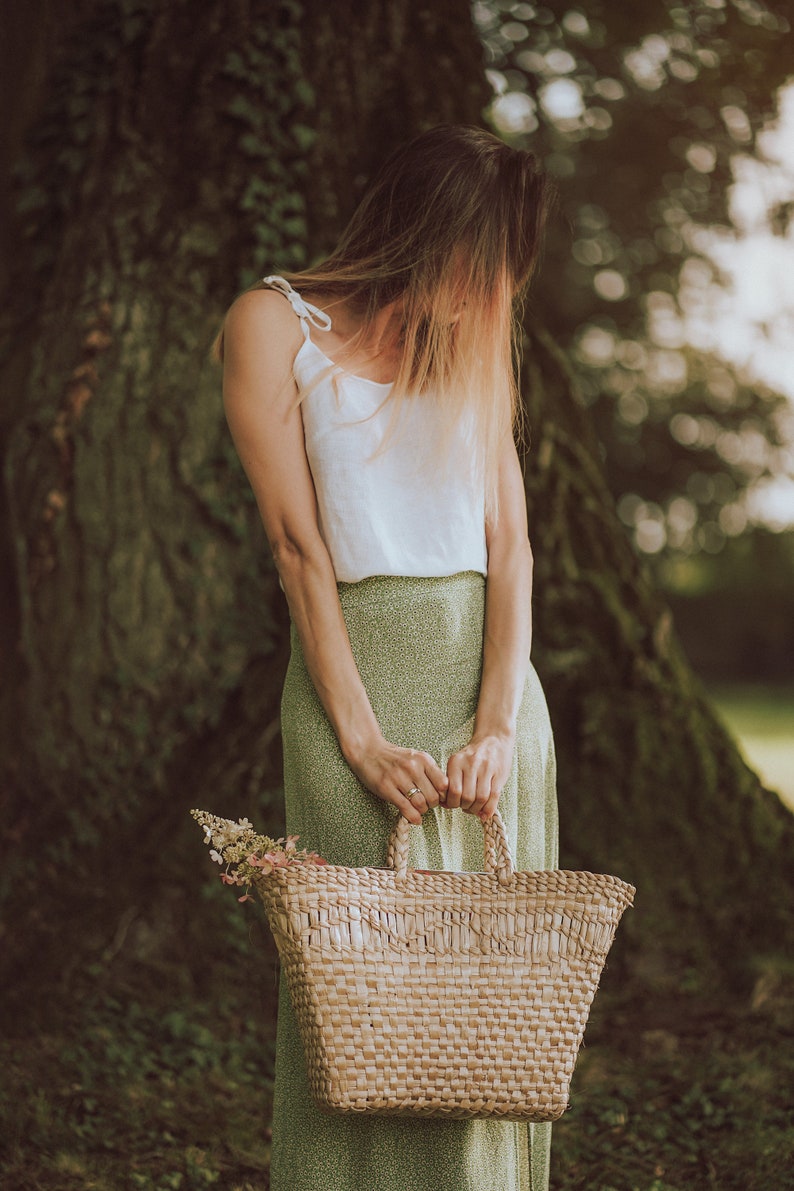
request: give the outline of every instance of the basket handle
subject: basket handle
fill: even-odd
[[[504,823],[498,810],[488,820],[481,820],[484,833],[484,855],[486,871],[497,876],[499,884],[509,884],[513,878],[514,867]],[[409,845],[410,821],[400,814],[390,835],[387,854],[387,866],[394,870],[398,881],[402,881],[406,879]]]

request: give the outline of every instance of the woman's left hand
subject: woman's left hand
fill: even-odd
[[[467,813],[476,815],[482,820],[490,818],[496,809],[501,792],[508,779],[512,764],[514,737],[495,735],[474,736],[467,746],[450,757],[447,766],[449,785],[442,808],[459,808]]]

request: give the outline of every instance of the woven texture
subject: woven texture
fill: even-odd
[[[485,828],[487,873],[407,872],[407,820],[397,824],[389,853],[396,870],[331,866],[279,870],[256,881],[278,947],[306,1051],[310,1087],[319,1107],[332,1111],[544,1121],[557,1119],[567,1107],[570,1079],[601,970],[621,916],[633,897],[634,888],[611,876],[569,872],[514,873],[499,813]]]
[[[495,1191],[546,1191],[548,1180],[551,1125],[488,1119],[428,1118],[321,1112],[310,1093],[303,1047],[285,978],[279,990],[271,1168],[271,1191]],[[339,586],[342,609],[359,671],[384,734],[399,744],[426,749],[443,767],[449,755],[469,741],[479,688],[484,604],[484,577],[470,572],[442,579],[378,578]],[[398,817],[395,809],[364,790],[346,764],[307,670],[295,633],[282,703],[286,829],[335,865],[350,867],[386,866],[390,834]],[[518,720],[513,769],[498,803],[518,869],[554,869],[558,862],[554,748],[547,707],[536,672],[530,667]],[[409,832],[409,863],[417,868],[462,871],[483,869],[482,825],[470,815],[433,809]],[[445,1005],[431,1007],[422,995],[414,1006],[424,1028],[428,1016],[448,1016]]]

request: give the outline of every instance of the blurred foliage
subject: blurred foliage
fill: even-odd
[[[715,710],[736,740],[749,765],[758,773],[765,786],[777,792],[784,804],[794,812],[794,700],[794,688],[790,668],[786,680],[780,684],[762,684],[719,680],[709,684],[709,690]]]
[[[531,300],[578,368],[582,393],[595,418],[611,486],[636,546],[646,554],[721,550],[726,538],[741,533],[749,520],[743,496],[747,487],[790,466],[784,450],[786,400],[766,385],[687,343],[679,300],[682,279],[719,283],[718,269],[708,254],[708,230],[729,223],[728,198],[735,155],[754,153],[757,134],[775,110],[777,88],[794,72],[790,53],[791,9],[779,0],[645,0],[623,5],[587,0],[573,8],[563,0],[534,4],[504,0],[477,0],[473,13],[485,46],[495,93],[489,117],[502,136],[538,151],[559,183],[563,217],[551,230],[543,271]],[[780,204],[769,211],[769,226],[785,236],[792,212]]]
[[[664,560],[661,572],[681,640],[696,671],[710,682],[745,681],[790,682],[794,673],[794,534],[778,534],[760,528],[728,541],[720,556],[672,557]]]

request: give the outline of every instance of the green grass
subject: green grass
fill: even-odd
[[[596,1009],[574,1078],[571,1109],[554,1128],[552,1191],[777,1191],[794,1188],[794,1121],[790,1108],[794,1082],[794,1054],[792,1048],[791,984],[769,974],[759,982],[750,1006],[728,1010],[695,1002],[637,1006],[624,1013],[607,1001]]]
[[[142,998],[140,986],[110,990],[84,976],[69,997],[53,1001],[46,1030],[35,1024],[0,1042],[0,1068],[4,1092],[0,1105],[0,1187],[12,1191],[267,1191],[273,1056],[274,1002],[240,984],[235,994],[212,992],[176,1003],[162,971]],[[750,1002],[725,1009],[693,1000],[630,1003],[599,993],[574,1078],[571,1110],[554,1127],[552,1191],[785,1191],[794,1187],[794,1119],[790,1111],[794,1086],[794,973],[782,964],[761,974]]]
[[[794,811],[794,687],[742,686],[716,687],[710,691],[716,710],[737,741],[747,761],[759,774],[768,787],[777,791],[790,808]]]
[[[269,1159],[269,1119],[273,1061],[265,1023],[250,1023],[229,1007],[223,1016],[198,1002],[173,1006],[122,1000],[86,990],[78,1012],[60,1013],[48,1032],[2,1042],[0,1049],[5,1094],[0,1112],[0,1185],[7,1191],[70,1191],[84,1188],[105,1191],[202,1191],[209,1188],[261,1191],[266,1188]]]

